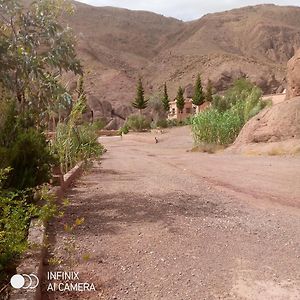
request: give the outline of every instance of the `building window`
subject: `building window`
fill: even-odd
[[[186,108],[186,113],[189,114],[191,113],[191,109],[190,108]]]
[[[175,114],[175,108],[172,108],[172,114]]]

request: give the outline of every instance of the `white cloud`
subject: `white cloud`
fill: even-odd
[[[138,0],[78,0],[78,1],[97,6],[112,6],[126,8],[136,10],[145,10],[150,11],[184,20],[191,20],[196,19],[207,13],[218,12],[234,8],[251,5],[266,3],[266,0],[210,0],[206,1],[192,0],[142,0],[144,1]],[[297,0],[274,0],[270,3],[281,5],[296,5]]]

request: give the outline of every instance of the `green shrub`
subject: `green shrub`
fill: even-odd
[[[0,169],[0,287],[2,282],[7,280],[9,273],[13,271],[14,264],[12,264],[27,248],[27,239],[26,241],[30,220],[34,217],[38,217],[44,220],[51,218],[56,214],[57,210],[56,205],[52,204],[54,199],[48,196],[48,190],[41,189],[39,192],[39,198],[45,204],[41,207],[31,203],[32,196],[34,192],[38,194],[36,190],[35,191],[31,189],[24,191],[13,191],[15,192],[8,191],[3,188],[3,183],[6,182],[10,172],[13,171],[9,168],[4,169]]]
[[[15,102],[9,99],[1,99],[0,110],[1,115],[0,124],[0,143],[1,147],[9,147],[14,141],[16,137],[19,128],[18,115]]]
[[[213,97],[212,106],[213,108],[219,110],[217,111],[223,112],[229,109],[230,107],[230,105],[226,98],[222,96],[218,95],[214,95]]]
[[[168,123],[168,127],[174,127],[181,126],[183,125],[183,121],[179,121],[176,119],[168,119],[167,121]]]
[[[121,135],[124,134],[128,134],[129,132],[128,126],[125,124],[124,126],[120,128],[118,132],[120,136]]]
[[[151,128],[150,124],[152,124],[142,115],[132,115],[130,116],[129,116],[125,124],[129,130],[137,131],[139,132],[150,129]]]
[[[233,87],[228,91],[224,97],[214,97],[213,108],[203,112],[194,117],[192,121],[192,130],[196,146],[202,143],[225,145],[233,143],[245,123],[263,109],[268,103],[263,101],[261,97],[262,93],[259,89],[244,79],[241,79],[236,82]]]
[[[103,129],[105,126],[106,125],[104,121],[99,119],[95,120],[92,124],[92,126],[96,129],[94,130],[98,130],[98,131]]]
[[[168,121],[165,119],[161,119],[156,122],[156,127],[163,128],[167,128],[168,126]]]
[[[104,147],[97,141],[98,137],[99,123],[89,123],[78,125],[82,120],[82,114],[86,107],[86,101],[85,97],[80,97],[75,103],[66,123],[58,123],[54,140],[52,141],[51,150],[54,155],[58,158],[62,173],[66,173],[80,161],[89,159],[90,158],[94,158],[102,154]]]
[[[49,146],[43,133],[32,127],[31,121],[30,117],[18,114],[15,102],[4,99],[3,100],[0,105],[1,116],[0,127],[0,168],[12,167],[12,171],[8,174],[5,184],[5,188],[13,188],[19,190],[35,187],[49,181],[50,177],[51,164],[54,163],[54,159],[49,150]]]
[[[183,125],[191,125],[192,124],[193,116],[189,116],[182,121]]]
[[[33,128],[19,132],[11,148],[5,150],[9,152],[8,157],[8,165],[13,169],[8,176],[6,183],[6,187],[12,187],[16,189],[21,190],[28,188],[32,188],[47,182],[51,179],[51,166],[54,162],[54,157],[51,155],[49,146],[44,135]]]
[[[94,125],[96,124],[86,124],[79,126],[76,128],[77,132],[78,142],[78,148],[77,150],[79,155],[79,159],[82,160],[86,160],[91,158],[95,158],[99,156],[103,153],[104,148],[103,147],[98,141],[98,136],[97,132],[98,130],[97,126]]]
[[[194,140],[197,146],[203,142],[211,144],[217,144],[226,145],[232,143],[235,139],[240,131],[243,125],[238,115],[229,111],[222,113],[215,109],[210,109],[203,112],[194,117],[192,124],[192,128]]]
[[[71,127],[67,124],[59,123],[56,129],[56,134],[54,139],[52,143],[52,152],[58,157],[60,164],[62,172],[65,173],[67,172],[79,162],[91,158],[95,158],[103,153],[103,147],[97,140],[98,136],[97,133],[98,129],[91,124],[87,124]]]
[[[219,111],[223,112],[229,109],[234,106],[239,102],[244,101],[248,101],[250,96],[252,103],[250,103],[250,107],[252,107],[254,102],[256,103],[261,100],[262,95],[262,91],[257,87],[249,81],[243,78],[242,78],[235,81],[232,87],[226,92],[224,96],[216,95],[213,97],[213,101],[212,106]]]
[[[27,231],[29,223],[31,217],[31,213],[32,207],[26,203],[26,202],[20,195],[11,193],[7,193],[6,195],[0,195],[0,274],[5,271],[8,266],[9,262],[15,258],[23,252],[26,248],[26,241]]]

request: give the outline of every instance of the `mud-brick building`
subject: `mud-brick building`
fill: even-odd
[[[189,117],[198,113],[206,109],[211,106],[211,103],[207,102],[203,103],[200,107],[194,105],[191,98],[187,98],[186,100],[185,98],[185,105],[183,110],[182,113],[178,110],[176,103],[176,100],[170,102],[170,108],[168,116],[168,119],[173,120],[171,119],[176,119],[180,121],[184,120]]]
[[[171,119],[183,120],[190,116],[194,115],[197,111],[197,106],[193,105],[192,100],[193,99],[185,99],[185,104],[182,113],[178,110],[176,103],[176,100],[170,102],[170,108],[168,118]]]
[[[192,84],[190,84],[185,87],[184,96],[185,94],[185,105],[183,110],[182,113],[178,110],[176,103],[176,99],[175,99],[169,103],[170,107],[169,113],[168,115],[168,119],[173,120],[171,119],[176,119],[180,121],[185,119],[202,111],[211,106],[209,105],[212,105],[208,102],[203,103],[200,107],[197,106],[192,103],[192,99],[194,91],[194,88]]]

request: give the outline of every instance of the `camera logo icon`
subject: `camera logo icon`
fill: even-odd
[[[39,280],[37,276],[33,274],[16,274],[12,276],[10,282],[12,287],[16,289],[35,289],[39,284]]]

